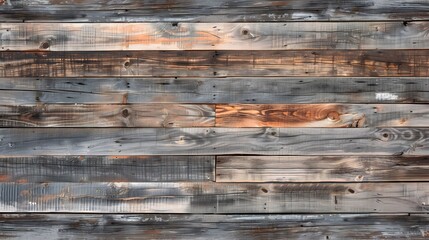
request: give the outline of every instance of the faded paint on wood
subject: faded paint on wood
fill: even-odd
[[[379,156],[375,157],[369,156],[218,156],[216,159],[216,181],[219,182],[357,182],[390,181],[428,181],[429,161],[429,156],[408,157],[390,156]]]

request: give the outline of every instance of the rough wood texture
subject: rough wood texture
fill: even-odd
[[[99,215],[79,214],[1,214],[0,234],[6,238],[33,239],[37,240],[42,239],[142,239],[142,235],[148,239],[191,239],[206,240],[229,239],[246,240],[283,239],[286,235],[288,239],[408,239],[428,239],[429,221],[428,215],[422,214],[323,214],[281,215],[274,214],[258,215],[209,215],[141,214],[122,215],[108,214]]]
[[[423,155],[429,154],[429,128],[284,128],[137,128],[133,129],[127,128],[1,128],[0,132],[0,152],[4,155],[13,155],[17,156],[26,155],[218,155],[239,154],[290,155]]]
[[[381,213],[405,213],[409,212],[420,213],[428,212],[427,202],[429,197],[429,183],[420,182],[398,183],[361,183],[287,184],[273,183],[269,184],[231,183],[168,183],[163,182],[149,183],[116,183],[44,183],[38,184],[0,183],[0,192],[1,196],[0,207],[0,212],[77,212],[124,213],[336,213],[376,212]]]
[[[214,181],[214,157],[208,156],[38,156],[16,157],[8,157],[0,156],[0,182],[36,183],[41,182],[152,182],[161,181],[165,182],[174,181]]]
[[[346,156],[218,156],[216,159],[216,181],[219,182],[345,182],[390,181],[428,181],[429,161],[429,156],[410,157],[386,156],[373,157],[369,156],[358,156],[354,157]]]
[[[40,105],[26,106],[21,105],[17,106],[0,105],[0,126],[3,127],[211,127],[215,125],[215,113],[214,106],[209,105],[169,104],[108,105],[78,105],[38,104]]]
[[[429,20],[429,3],[424,0],[326,0],[322,1],[314,0],[289,0],[285,1],[271,0],[266,1],[256,0],[237,0],[233,1],[223,0],[212,1],[208,0],[184,0],[180,1],[162,0],[154,1],[150,0],[130,1],[121,0],[117,1],[104,0],[100,1],[80,0],[65,1],[59,0],[1,0],[0,5],[0,20],[13,22],[32,21],[46,21],[85,22],[89,21],[98,22],[126,22],[130,21],[159,22],[179,21],[188,22],[232,22],[237,21],[244,22],[265,21],[269,22],[284,21],[351,21],[374,20]]]
[[[429,103],[429,78],[332,78],[315,77],[311,78],[290,78],[266,77],[248,78],[244,77],[224,78],[176,78],[171,78],[0,78],[0,104],[10,105],[50,103],[84,103],[88,104],[101,103],[120,104],[133,103],[267,103],[271,104],[294,103]]]
[[[325,76],[374,77],[380,76],[399,77],[429,77],[429,50],[335,50],[313,51],[294,51],[151,51],[75,52],[0,52],[0,77],[83,77],[87,76],[98,77],[115,76],[130,77],[134,76],[147,77],[191,77],[264,76],[294,76],[321,77]]]
[[[360,22],[276,23],[180,23],[176,24],[166,23],[18,23],[11,24],[0,23],[0,51],[29,51],[33,50],[54,51],[107,51],[130,50],[294,50],[329,49],[429,49],[429,22],[412,22],[405,24],[401,21],[397,22]]]
[[[289,105],[281,105],[277,104],[273,105],[242,104],[238,105],[231,104],[227,105],[216,105],[216,126],[219,127],[389,127],[420,126],[425,127],[429,125],[429,107],[425,105],[411,104],[389,104],[367,105],[358,104],[354,105],[323,104]]]

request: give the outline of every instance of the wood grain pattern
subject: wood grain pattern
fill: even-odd
[[[429,151],[429,128],[287,128],[133,128],[8,128],[0,128],[0,152],[4,155],[14,156],[29,155],[227,155],[231,154],[266,155],[405,155],[427,155]]]
[[[215,125],[215,113],[214,106],[209,105],[169,104],[150,104],[116,105],[79,105],[39,104],[30,106],[18,105],[20,106],[0,105],[0,126],[5,127],[211,127]]]
[[[270,105],[244,104],[239,104],[219,105],[216,105],[216,126],[219,127],[378,127],[429,126],[429,109],[427,105],[409,104],[389,104],[367,105],[358,104],[354,105],[325,104],[285,105],[276,104]]]
[[[0,182],[36,183],[43,182],[152,182],[161,181],[165,182],[180,181],[214,181],[214,157],[208,156],[32,156],[10,157],[0,156]]]
[[[362,182],[385,181],[428,181],[429,160],[429,156],[408,157],[390,156],[380,156],[376,157],[368,156],[357,156],[353,157],[349,156],[218,156],[216,159],[216,181],[219,182]]]
[[[115,183],[44,183],[38,184],[0,183],[0,193],[2,197],[0,203],[0,212],[54,212],[143,213],[287,213],[354,213],[358,212],[397,213],[424,213],[429,211],[427,204],[429,196],[429,183],[420,182],[396,183],[347,183],[305,184],[284,184],[216,183],[196,183],[178,182],[168,183],[164,182],[146,183]]]
[[[45,238],[54,239],[82,238],[97,239],[140,239],[144,237],[150,239],[195,239],[199,240],[232,239],[242,240],[279,239],[286,237],[292,239],[383,239],[387,238],[398,239],[427,239],[429,220],[427,214],[302,214],[282,215],[276,214],[240,215],[206,215],[198,214],[194,215],[160,214],[62,214],[1,214],[0,218],[2,222],[0,226],[0,234],[6,238],[33,239],[37,240]]]
[[[59,23],[55,24],[49,23],[0,23],[0,51],[32,51],[36,50],[49,51],[109,51],[132,50],[290,50],[333,49],[429,49],[429,22],[410,22],[405,24],[401,21],[397,22],[357,22],[261,23],[181,23],[176,24],[166,23]]]
[[[308,78],[296,77],[266,77],[198,78],[176,78],[171,78],[0,78],[0,104],[9,105],[27,105],[46,103],[110,104],[139,103],[256,103],[260,104],[309,103],[429,103],[429,78],[420,78],[398,77],[394,78],[364,77],[358,78],[312,77]]]
[[[130,77],[134,76],[147,77],[232,77],[281,76],[334,77],[383,77],[429,77],[429,50],[351,50],[295,51],[288,51],[139,51],[89,52],[0,52],[0,77],[120,77]]]
[[[95,2],[88,0],[70,0],[66,1],[54,0],[5,0],[0,3],[0,20],[15,22],[29,21],[72,22],[127,22],[131,21],[138,22],[175,22],[179,21],[188,22],[233,22],[237,21],[244,22],[265,21],[269,22],[296,21],[351,21],[374,20],[427,20],[429,5],[425,0],[327,0],[323,1],[309,0],[290,0],[286,1],[270,0],[265,1],[255,0],[238,0],[234,1],[222,0],[215,1],[205,0],[185,0],[177,1],[163,0],[153,1],[149,0],[131,1],[114,1],[104,0]]]

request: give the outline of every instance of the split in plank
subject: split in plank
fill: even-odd
[[[228,155],[235,154],[258,155],[387,155],[429,155],[429,128],[0,128],[0,152],[6,156],[39,155]]]
[[[216,181],[219,182],[350,182],[397,181],[428,181],[429,161],[429,156],[408,157],[392,156],[379,156],[375,157],[369,156],[218,156],[216,159]]]

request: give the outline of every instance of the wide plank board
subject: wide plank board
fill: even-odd
[[[243,77],[221,78],[171,78],[0,78],[0,105],[18,105],[48,103],[54,104],[58,103],[89,104],[103,103],[107,104],[142,103],[254,103],[263,104],[308,103],[429,103],[429,78],[420,78],[398,77],[394,78],[364,77],[358,78],[312,77],[308,78],[296,77],[292,78],[270,77],[263,77],[249,78]]]
[[[176,214],[49,214],[0,214],[0,235],[9,238],[42,240],[47,239],[139,239],[143,236],[148,239],[183,239],[210,240],[225,239],[248,240],[275,239],[337,239],[341,240],[346,239],[427,239],[429,230],[429,217],[425,214],[306,214],[299,215],[295,214],[269,214],[247,215],[241,214],[235,215],[191,214],[193,215]]]
[[[135,183],[112,182],[108,183],[12,183],[0,183],[0,212],[77,212],[100,213],[355,213],[359,212],[390,213],[425,213],[429,212],[427,205],[429,197],[429,183],[425,182],[391,183],[360,183],[290,184],[272,183],[268,184],[234,183],[177,183],[158,182],[152,183]]]
[[[153,182],[160,181],[164,182],[183,181],[214,181],[214,157],[210,156],[32,156],[10,157],[0,156],[0,182],[36,183],[41,182]]]
[[[429,50],[338,50],[306,51],[302,50],[268,51],[143,51],[83,52],[16,52],[10,51],[0,52],[0,77],[120,77],[181,77],[256,77],[281,76],[334,77],[400,77],[429,77]]]
[[[109,51],[132,50],[295,50],[328,49],[429,49],[428,22],[410,22],[405,24],[401,21],[396,22],[356,22],[260,23],[180,23],[176,24],[166,23],[59,23],[55,24],[49,23],[0,23],[0,51],[32,51],[36,50],[51,51]]]
[[[64,104],[39,104],[30,106],[26,105],[11,106],[9,105],[0,105],[0,126],[3,127],[211,127],[215,126],[215,113],[214,106],[208,105],[172,104],[144,104],[122,105],[84,105],[80,104],[76,105]]]
[[[408,157],[390,156],[379,156],[375,157],[369,156],[218,156],[216,159],[216,181],[219,182],[362,182],[385,181],[428,181],[429,177],[428,173],[429,169],[429,156]]]
[[[233,1],[223,0],[212,1],[208,0],[183,0],[179,1],[163,0],[117,1],[103,0],[99,1],[83,0],[1,0],[0,5],[0,20],[14,22],[30,21],[69,22],[158,22],[175,22],[179,21],[190,22],[244,22],[265,21],[269,22],[298,21],[351,21],[374,20],[429,20],[429,3],[424,0],[326,0],[322,1],[312,0],[289,0],[285,1],[271,0],[262,1],[258,0],[237,0]]]
[[[0,128],[0,152],[4,155],[14,156],[29,155],[227,155],[231,154],[262,155],[401,155],[424,155],[429,154],[429,128]]]

